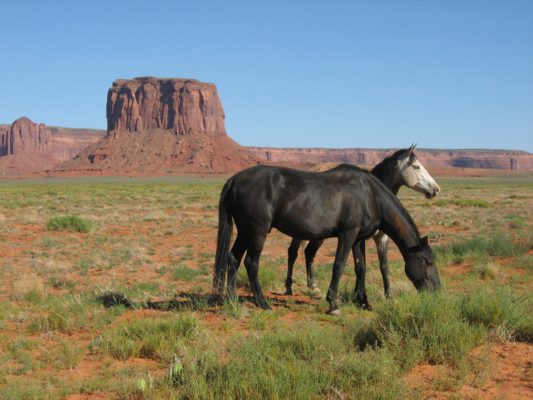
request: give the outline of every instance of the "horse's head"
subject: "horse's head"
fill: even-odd
[[[424,194],[428,199],[433,197],[440,191],[440,187],[420,162],[416,156],[414,150],[417,145],[413,145],[401,153],[397,160],[399,172],[405,185],[415,190]]]
[[[441,286],[438,272],[433,255],[432,251],[428,243],[428,239],[427,236],[421,239],[420,244],[408,250],[408,254],[406,258],[405,270],[406,274],[418,290],[435,290],[440,289]]]

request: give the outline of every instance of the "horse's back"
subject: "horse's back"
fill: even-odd
[[[250,229],[269,230],[274,227],[291,236],[308,239],[335,236],[341,231],[360,225],[369,230],[376,226],[377,209],[373,201],[372,186],[367,179],[373,179],[368,171],[351,166],[341,166],[323,173],[315,173],[282,167],[264,166],[256,166],[240,172],[233,177],[231,198],[232,206],[237,223]]]

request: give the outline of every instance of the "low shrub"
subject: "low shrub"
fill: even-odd
[[[87,233],[93,229],[93,223],[86,219],[72,215],[74,216],[59,216],[50,218],[47,223],[46,229],[50,231],[70,231],[74,232]]]
[[[497,264],[490,262],[482,262],[476,264],[472,266],[472,273],[482,279],[493,279],[497,277],[501,268]]]
[[[501,288],[496,290],[483,289],[463,295],[460,301],[461,316],[471,324],[485,327],[491,332],[505,336],[501,339],[514,339],[527,342],[533,342],[533,299],[531,295],[527,294],[519,295],[513,292],[508,288]]]
[[[377,305],[376,310],[376,319],[366,327],[366,331],[357,330],[354,339],[362,347],[369,344],[378,343],[389,350],[404,368],[409,368],[421,361],[436,364],[443,364],[460,365],[465,361],[468,354],[474,347],[481,343],[484,337],[484,330],[477,326],[470,325],[463,320],[458,302],[442,293],[406,293],[393,300],[384,302]]]
[[[511,237],[502,232],[498,232],[491,237],[476,236],[453,242],[447,246],[436,247],[434,252],[438,255],[454,259],[461,259],[465,257],[483,257],[492,256],[507,257],[520,255],[527,251],[527,246],[520,242],[514,242]]]
[[[515,215],[509,215],[504,218],[508,221],[510,229],[515,229],[520,230],[525,228],[526,227],[526,223],[525,219],[521,216]]]
[[[63,333],[70,334],[78,330],[85,329],[95,329],[108,324],[118,315],[124,312],[124,307],[115,307],[112,309],[106,309],[100,301],[92,296],[68,295],[59,297],[54,296],[42,297],[39,303],[39,313],[31,319],[28,328],[30,333],[55,331]]]
[[[105,352],[118,359],[125,360],[134,357],[142,357],[155,359],[167,362],[173,358],[174,354],[179,353],[183,346],[183,340],[193,339],[198,332],[199,326],[198,322],[191,314],[186,314],[164,318],[148,318],[137,320],[132,320],[113,328],[103,335],[103,341],[99,345]]]
[[[43,315],[36,316],[31,321],[28,329],[30,333],[56,331],[64,333],[70,333],[87,325],[88,321],[88,317],[91,313],[92,305],[76,296],[68,296],[66,297],[52,297],[43,299],[44,304],[41,305]]]

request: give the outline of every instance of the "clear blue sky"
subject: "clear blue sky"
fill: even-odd
[[[194,78],[216,84],[225,109],[227,131],[232,138],[244,145],[287,147],[403,147],[415,142],[426,148],[501,148],[533,151],[533,0],[517,0],[324,1],[48,1],[3,0],[0,4],[0,123],[10,123],[21,115],[49,125],[106,129],[105,108],[107,90],[115,79],[150,75],[154,76]]]

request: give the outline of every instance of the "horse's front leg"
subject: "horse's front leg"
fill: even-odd
[[[293,281],[292,277],[293,273],[293,267],[298,255],[298,251],[302,241],[299,239],[293,238],[288,249],[288,268],[287,275],[285,283],[286,290],[285,295],[293,295],[292,289],[292,285]]]
[[[367,298],[365,281],[366,273],[366,259],[365,240],[362,240],[353,244],[352,250],[354,261],[356,280],[355,292],[357,301],[361,308],[370,310],[371,308]]]
[[[323,244],[323,240],[314,240],[309,242],[304,251],[305,255],[306,262],[307,282],[308,288],[319,292],[320,290],[315,283],[314,278],[313,265],[314,259],[318,250]]]
[[[390,286],[388,264],[388,257],[387,257],[389,237],[381,232],[373,238],[376,244],[382,277],[383,280],[385,297],[389,298],[391,297],[390,290]]]
[[[343,233],[339,236],[338,243],[332,274],[331,282],[327,293],[326,300],[329,302],[330,306],[328,314],[333,315],[340,315],[340,310],[338,309],[337,302],[338,286],[345,266],[350,249],[357,236],[357,232],[349,232],[347,233]]]

